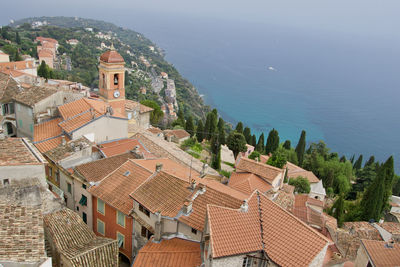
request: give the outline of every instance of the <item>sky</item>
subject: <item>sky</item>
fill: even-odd
[[[6,25],[10,19],[17,19],[34,16],[76,16],[97,19],[101,19],[121,25],[133,25],[129,21],[136,20],[140,21],[153,20],[162,20],[168,17],[180,17],[188,19],[204,18],[274,24],[295,27],[303,27],[309,29],[345,32],[349,34],[378,35],[384,38],[399,38],[400,17],[398,12],[400,8],[400,1],[396,0],[269,0],[250,0],[246,1],[228,0],[204,0],[200,1],[186,0],[147,0],[143,1],[131,0],[71,0],[67,1],[53,0],[16,0],[12,1],[5,1],[1,4],[0,17],[0,25]]]

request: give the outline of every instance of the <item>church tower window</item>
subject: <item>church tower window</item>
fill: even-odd
[[[114,85],[118,85],[118,74],[114,74]]]

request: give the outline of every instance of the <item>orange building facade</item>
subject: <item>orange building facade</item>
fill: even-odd
[[[120,254],[123,254],[131,263],[132,255],[132,239],[133,219],[126,214],[124,214],[113,207],[107,204],[101,200],[93,196],[92,195],[93,219],[93,230],[96,235],[100,236],[114,239],[118,240]],[[123,214],[123,217],[124,225],[122,225],[121,214]],[[123,241],[121,241],[121,237],[123,237]]]

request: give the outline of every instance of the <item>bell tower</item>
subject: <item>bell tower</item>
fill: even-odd
[[[112,45],[110,50],[104,53],[100,56],[99,73],[99,92],[100,98],[107,102],[114,104],[113,102],[125,101],[125,76],[125,66],[124,68],[125,63],[122,57],[115,49]]]

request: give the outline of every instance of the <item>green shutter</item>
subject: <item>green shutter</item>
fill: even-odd
[[[97,221],[97,232],[103,235],[105,234],[104,227],[105,229],[104,223],[102,221],[98,220]]]
[[[87,206],[87,197],[83,195],[82,195],[80,200],[79,203],[79,204],[83,206]]]
[[[18,127],[22,127],[21,128],[23,127],[22,121],[20,118],[18,121]]]

